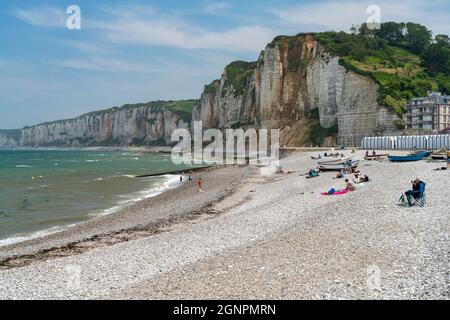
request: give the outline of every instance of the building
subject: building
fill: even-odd
[[[406,116],[407,126],[409,130],[416,130],[420,132],[431,133],[438,133],[450,127],[450,96],[446,96],[436,92],[430,92],[427,97],[416,98],[411,100],[406,107]]]

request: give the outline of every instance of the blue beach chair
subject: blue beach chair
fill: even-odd
[[[411,202],[412,206],[416,206],[423,207],[426,205],[426,195],[425,191],[426,185],[424,182],[421,182],[420,185],[420,192],[418,196],[414,197],[411,198]]]

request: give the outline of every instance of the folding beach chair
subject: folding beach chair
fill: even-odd
[[[412,206],[416,206],[423,207],[426,205],[426,195],[425,190],[426,184],[423,182],[421,182],[420,185],[420,195],[417,197],[416,198],[412,197],[411,202]]]

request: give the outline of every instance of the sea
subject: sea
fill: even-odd
[[[156,154],[117,150],[104,150],[0,149],[0,246],[42,236],[62,230],[77,223],[85,221],[93,217],[110,214],[137,201],[157,195],[180,184],[179,175],[167,175],[143,178],[137,178],[135,176],[189,169],[186,165],[181,166],[173,163],[170,154]]]

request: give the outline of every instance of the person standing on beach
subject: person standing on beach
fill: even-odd
[[[198,192],[202,192],[203,191],[202,189],[203,181],[201,177],[199,178],[198,179],[198,183],[197,181],[198,185]]]

